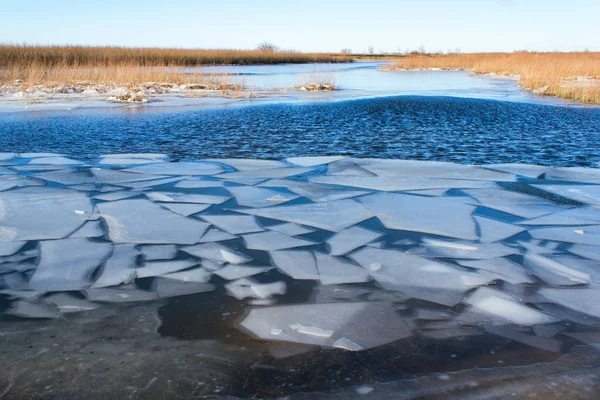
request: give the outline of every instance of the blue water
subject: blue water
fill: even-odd
[[[92,161],[100,154],[126,152],[167,153],[175,160],[188,160],[216,157],[228,157],[278,159],[293,156],[341,154],[362,157],[453,161],[466,164],[508,163],[513,162],[560,166],[596,166],[600,158],[600,109],[565,107],[464,98],[404,96],[313,104],[276,104],[218,109],[96,110],[69,112],[21,113],[0,115],[0,152],[57,152]]]

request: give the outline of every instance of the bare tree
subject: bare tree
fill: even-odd
[[[369,46],[368,49],[369,54],[374,54],[375,50],[374,46]]]
[[[266,41],[261,43],[257,46],[257,49],[260,51],[269,52],[273,52],[277,51],[278,47],[274,44],[270,42]]]
[[[352,54],[352,50],[348,48],[345,48],[341,50],[341,54],[349,55]]]
[[[426,54],[426,50],[424,45],[420,45],[417,50],[418,53],[421,54]]]

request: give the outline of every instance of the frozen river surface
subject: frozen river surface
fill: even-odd
[[[600,171],[592,168],[558,168],[519,164],[490,164],[478,167],[451,163],[331,157],[294,157],[283,160],[221,159],[174,162],[159,154],[104,155],[91,165],[74,158],[45,153],[1,153],[0,172],[0,387],[12,398],[76,398],[84,391],[89,398],[167,398],[202,396],[321,398],[507,398],[597,398],[599,387],[600,301]]]

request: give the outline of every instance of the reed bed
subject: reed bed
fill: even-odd
[[[0,45],[0,84],[9,84],[18,82],[26,87],[37,85],[46,86],[72,84],[83,82],[98,84],[125,85],[133,85],[149,82],[165,82],[177,84],[204,84],[209,83],[213,86],[234,87],[230,77],[186,72],[184,67],[207,65],[240,65],[261,64],[306,63],[316,62],[323,63],[350,61],[348,57],[336,55],[315,53],[311,54],[288,51],[258,50],[232,50],[220,49],[214,50],[192,49],[144,48],[66,46],[4,45]]]
[[[396,62],[390,69],[431,69],[454,70],[469,70],[476,74],[493,74],[505,76],[516,76],[519,80],[519,84],[525,89],[541,95],[548,95],[590,103],[600,104],[600,52],[539,53],[533,52],[517,52],[513,53],[483,53],[440,55],[429,55],[407,56]]]

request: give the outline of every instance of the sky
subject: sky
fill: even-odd
[[[527,50],[534,51],[600,51],[600,0],[307,0],[101,0],[0,0],[0,43],[108,45],[156,47],[252,49],[265,40],[282,48],[302,51],[335,52],[345,48],[364,53],[372,45],[376,51],[399,52],[423,46],[428,51],[445,51],[459,49],[463,52]]]

